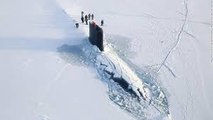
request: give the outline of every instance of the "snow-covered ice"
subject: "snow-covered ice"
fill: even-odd
[[[133,1],[127,0],[38,0],[30,0],[2,0],[0,6],[0,103],[0,119],[5,120],[66,120],[70,119],[89,120],[96,120],[100,119],[107,120],[130,120],[135,119],[134,113],[144,113],[144,111],[136,110],[132,113],[121,106],[118,98],[125,97],[130,98],[128,94],[123,94],[124,91],[114,84],[105,84],[101,78],[102,76],[92,64],[94,60],[83,53],[87,53],[85,46],[90,46],[86,42],[88,35],[88,30],[85,25],[80,24],[79,30],[75,28],[74,23],[80,20],[80,13],[82,10],[86,13],[94,13],[97,24],[104,18],[105,24],[103,27],[105,34],[105,40],[112,49],[119,58],[133,70],[136,75],[146,83],[152,83],[160,87],[168,100],[168,105],[172,120],[191,120],[213,119],[212,109],[213,107],[213,94],[211,93],[213,86],[213,64],[211,61],[210,29],[211,31],[210,8],[211,1],[193,0],[178,0],[174,1],[168,0],[137,0]],[[134,107],[138,103],[133,99],[127,99],[122,105],[129,105]],[[153,87],[154,90],[158,93],[158,87]],[[161,119],[158,117],[151,119]],[[104,54],[111,54],[111,52]]]

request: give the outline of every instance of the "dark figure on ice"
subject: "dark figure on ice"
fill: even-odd
[[[82,15],[81,20],[83,24],[84,22],[84,17]]]
[[[82,10],[81,15],[82,18],[84,16],[84,12]]]
[[[105,25],[104,24],[104,21],[102,19],[101,21],[101,26]]]
[[[78,28],[79,27],[79,23],[75,23],[76,28]]]
[[[91,14],[88,14],[88,18],[90,21],[91,15]]]
[[[85,15],[85,20],[87,26],[88,24],[88,17],[89,16]]]
[[[92,21],[94,18],[94,14],[92,14],[91,17]]]

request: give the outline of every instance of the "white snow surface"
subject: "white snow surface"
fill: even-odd
[[[213,119],[213,95],[211,92],[213,88],[213,64],[211,61],[210,29],[211,24],[210,15],[210,0],[177,0],[175,1],[167,0],[105,0],[14,0],[1,0],[0,3],[0,106],[0,120],[68,120],[72,119],[85,120],[130,120],[135,119],[132,115],[121,109],[110,100],[107,94],[107,86],[100,79],[95,69],[89,66],[83,65],[84,60],[75,56],[62,54],[57,50],[65,45],[74,46],[82,45],[88,36],[88,30],[86,26],[81,23],[78,30],[74,25],[75,22],[80,22],[80,12],[85,10],[85,13],[94,13],[95,17],[95,21],[99,24],[100,20],[104,19],[105,23],[103,27],[105,34],[105,41],[115,46],[115,51],[124,58],[148,74],[154,74],[157,81],[167,94],[171,116],[172,120],[209,120]]]

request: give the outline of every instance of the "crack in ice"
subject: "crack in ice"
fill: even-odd
[[[185,10],[185,16],[183,24],[181,26],[179,33],[178,33],[176,41],[174,45],[169,51],[163,61],[160,65],[160,66],[157,71],[158,73],[161,69],[163,65],[164,66],[168,58],[169,57],[173,50],[175,50],[175,49],[179,43],[180,42],[180,38],[184,30],[185,25],[187,20],[188,14],[188,6],[186,1],[188,0],[184,0]]]

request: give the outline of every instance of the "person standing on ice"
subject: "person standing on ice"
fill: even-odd
[[[91,15],[91,14],[88,14],[88,18],[90,21]]]
[[[84,12],[82,10],[81,12],[81,17],[85,16],[84,15]]]
[[[87,26],[88,24],[88,17],[89,16],[85,15],[85,20]]]
[[[84,13],[85,12],[81,11],[81,20],[83,24],[84,22]]]
[[[81,20],[83,24],[84,22],[84,17],[82,15]]]
[[[104,24],[104,21],[102,19],[101,21],[101,26],[105,25]]]
[[[94,14],[92,14],[91,17],[92,21],[94,18]]]
[[[75,25],[77,29],[79,27],[79,23],[77,23]]]

